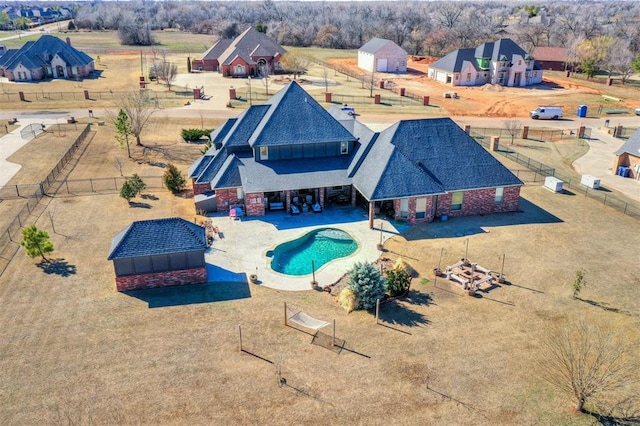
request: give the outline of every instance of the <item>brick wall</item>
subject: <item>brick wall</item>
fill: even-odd
[[[216,200],[217,210],[220,212],[229,210],[229,205],[234,204],[244,204],[244,199],[237,199],[237,188],[232,188],[230,189],[220,189],[215,191],[216,196]]]
[[[182,285],[201,283],[207,282],[207,275],[205,267],[182,270],[127,276],[116,277],[116,286],[118,292],[155,288]]]
[[[265,202],[264,193],[246,193],[245,196],[246,216],[261,216],[265,214]]]
[[[440,195],[436,197],[427,197],[426,218],[416,218],[416,202],[417,198],[409,198],[408,218],[400,218],[400,199],[394,199],[395,220],[404,220],[410,223],[429,222],[433,221],[434,217],[432,214],[434,207],[433,203],[437,202],[437,209],[435,216],[447,215],[453,217],[517,211],[520,193],[520,187],[506,187],[504,190],[502,203],[498,204],[495,203],[495,188],[469,191],[465,191],[463,198],[462,209],[458,211],[451,211],[451,201],[452,197],[451,193]]]
[[[201,194],[212,191],[211,190],[211,185],[208,183],[203,183],[197,184],[195,178],[192,179],[192,183],[194,194],[195,195]]]

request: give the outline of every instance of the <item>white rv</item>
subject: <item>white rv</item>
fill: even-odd
[[[530,117],[533,119],[552,119],[556,120],[563,117],[562,111],[562,107],[556,106],[541,106],[530,112]]]

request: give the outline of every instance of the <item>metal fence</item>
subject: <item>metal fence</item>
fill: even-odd
[[[7,194],[11,196],[12,189],[16,191],[13,197],[20,197],[25,199],[25,203],[4,231],[0,231],[0,276],[3,273],[20,246],[22,228],[29,226],[34,221],[33,218],[39,216],[42,212],[38,210],[44,208],[40,201],[44,197],[68,162],[69,162],[78,148],[86,139],[90,131],[90,126],[87,125],[69,148],[65,154],[47,176],[40,184],[12,186],[0,188],[0,194]]]
[[[21,138],[24,139],[29,139],[37,137],[40,134],[44,132],[45,128],[43,124],[38,123],[34,123],[26,126],[20,130]]]
[[[90,100],[110,100],[122,98],[125,92],[120,91],[88,91],[83,90],[75,92],[20,92],[16,93],[10,92],[4,93],[0,95],[0,102],[13,103],[11,102],[30,101],[44,102],[51,101]],[[180,87],[177,88],[181,90],[163,91],[156,91],[148,90],[147,92],[150,98],[155,100],[166,99],[182,99],[193,98],[193,92]]]
[[[622,199],[611,190],[605,187],[601,187],[598,189],[593,189],[581,184],[580,178],[561,173],[554,168],[517,152],[500,150],[495,152],[521,165],[525,166],[528,170],[511,170],[519,179],[526,183],[543,183],[547,176],[553,176],[563,181],[563,188],[568,188],[578,193],[582,194],[637,220],[640,220],[640,208]],[[473,137],[485,148],[489,149],[489,142],[483,137]],[[494,136],[501,129],[491,129]],[[472,130],[472,137],[475,132]]]
[[[527,138],[528,140],[545,141],[550,141],[574,138],[576,138],[577,128],[573,129],[535,129],[529,128]],[[506,128],[483,128],[473,127],[471,130],[471,136],[477,139],[485,140],[484,139],[496,136],[502,138],[513,139],[520,139],[522,135],[522,129],[511,130]],[[585,132],[590,129],[585,128]]]

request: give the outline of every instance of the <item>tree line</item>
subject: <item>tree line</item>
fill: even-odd
[[[118,30],[123,44],[142,45],[156,44],[152,31],[170,29],[212,35],[212,41],[222,38],[233,38],[250,26],[258,27],[282,45],[306,47],[311,46],[339,49],[357,49],[373,37],[389,39],[406,49],[409,54],[440,57],[458,48],[471,47],[503,37],[510,37],[528,51],[537,46],[552,46],[569,48],[569,61],[583,64],[587,72],[604,70],[625,74],[630,73],[633,60],[640,54],[640,3],[621,1],[563,2],[542,2],[535,4],[516,2],[316,2],[286,2],[266,0],[259,2],[181,2],[175,1],[153,2],[101,2],[83,3],[76,11],[75,24],[79,29]]]

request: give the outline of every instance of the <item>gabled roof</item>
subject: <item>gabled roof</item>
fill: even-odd
[[[475,48],[467,48],[455,50],[439,60],[430,65],[430,68],[453,72],[460,72],[464,67],[466,62],[471,63],[477,71],[479,68],[476,58],[490,58],[492,62],[501,61],[512,61],[515,55],[519,55],[526,59],[528,53],[509,38],[504,38],[494,42],[490,42],[484,43]]]
[[[397,49],[404,50],[394,42],[390,40],[378,38],[373,38],[359,48],[359,51],[374,54],[387,45],[391,44],[397,48]]]
[[[455,191],[495,187],[523,185],[521,181],[491,155],[449,118],[431,119],[403,120],[380,133],[377,139],[354,176],[354,185],[370,200],[379,200],[403,197],[432,195]]]
[[[207,242],[204,228],[181,218],[166,218],[153,220],[137,221],[132,223],[113,238],[108,260],[176,253],[208,249]]]
[[[230,147],[249,146],[249,140],[254,133],[257,127],[260,125],[261,121],[269,109],[268,105],[265,104],[252,106],[239,116],[236,123],[230,130],[226,138],[224,139],[223,144],[226,147]]]
[[[344,127],[324,108],[295,81],[293,81],[266,102],[269,107],[265,115],[249,140],[249,144],[253,147],[262,146],[287,145],[328,142],[334,142],[355,140],[352,134]]]
[[[258,31],[254,27],[250,27],[242,33],[231,42],[217,58],[221,64],[230,64],[235,58],[239,57],[248,63],[254,63],[251,57],[253,52],[258,48],[261,54],[256,56],[274,56],[282,55],[287,52],[272,39],[265,34]],[[214,57],[206,59],[215,59]]]
[[[21,64],[30,70],[39,69],[50,63],[52,57],[57,55],[65,61],[68,66],[85,66],[95,61],[83,52],[76,49],[64,41],[52,35],[42,35],[38,40],[25,43],[20,49],[9,51],[0,57],[0,66],[11,71]]]
[[[215,43],[202,55],[201,60],[217,60],[222,53],[230,46],[234,39],[220,39]]]
[[[637,129],[629,138],[615,153],[615,155],[620,155],[626,153],[640,158],[640,129]]]
[[[463,62],[470,62],[477,71],[479,69],[475,58],[475,49],[471,48],[466,48],[464,49],[458,49],[448,54],[442,58],[428,66],[431,68],[452,72],[460,72],[463,68]]]

